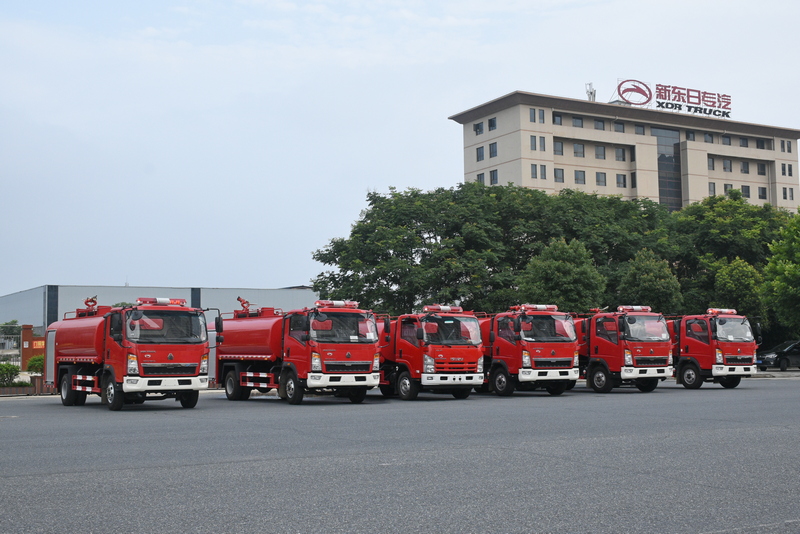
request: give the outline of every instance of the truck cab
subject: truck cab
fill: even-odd
[[[660,381],[672,376],[672,347],[666,319],[661,315],[651,312],[650,306],[619,306],[616,312],[603,312],[577,321],[581,343],[579,347],[581,374],[586,377],[588,386],[598,393],[606,393],[621,385],[633,385],[643,392],[653,391]]]
[[[560,395],[579,378],[579,360],[578,345],[573,318],[570,314],[560,313],[556,305],[523,304],[518,306],[511,306],[508,311],[479,319],[484,349],[484,368],[487,372],[489,388],[502,397],[511,395],[515,389],[530,390],[542,387],[551,395]]]
[[[704,382],[718,383],[726,388],[736,388],[740,383],[742,378],[757,374],[756,352],[757,348],[756,338],[747,317],[737,314],[736,309],[709,308],[704,315],[685,316],[669,323],[674,338],[673,353],[676,363],[676,381],[688,389],[700,388]]]

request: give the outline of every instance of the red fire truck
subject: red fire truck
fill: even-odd
[[[371,311],[358,309],[358,302],[348,301],[318,300],[313,307],[285,312],[270,306],[251,310],[249,302],[239,297],[243,309],[230,314],[223,314],[224,335],[216,350],[215,376],[224,383],[228,400],[246,400],[254,388],[264,392],[277,387],[279,397],[293,404],[301,403],[306,392],[347,396],[352,403],[362,403],[369,389],[379,385],[379,342],[375,317]]]
[[[573,319],[569,314],[559,313],[557,305],[538,305],[525,304],[511,307],[507,312],[479,318],[484,350],[484,369],[488,371],[489,387],[500,396],[510,396],[515,389],[530,390],[542,387],[551,395],[559,395],[579,378],[579,362],[578,345]]]
[[[738,315],[735,309],[710,308],[704,315],[685,316],[669,323],[670,328],[675,340],[673,352],[676,363],[676,382],[689,389],[700,388],[705,381],[718,383],[726,388],[734,388],[739,385],[742,378],[757,374],[756,359],[757,342],[748,319],[744,316]]]
[[[579,347],[581,375],[586,377],[588,385],[597,392],[605,393],[618,386],[632,384],[643,392],[653,391],[660,381],[672,376],[672,346],[666,320],[662,315],[651,312],[650,306],[619,306],[616,312],[599,312],[588,318],[577,319],[576,324],[580,343]]]
[[[139,298],[135,305],[121,307],[97,306],[96,297],[85,300],[86,308],[66,313],[64,319],[48,326],[46,336],[45,383],[56,385],[60,392],[62,405],[84,405],[88,394],[98,394],[111,411],[121,410],[123,404],[174,398],[185,408],[193,408],[198,401],[199,391],[208,387],[208,360],[209,348],[206,323],[203,310],[187,307],[185,299]]]
[[[414,400],[421,391],[448,393],[459,399],[468,398],[473,387],[479,387],[484,383],[483,366],[483,353],[478,319],[473,312],[464,312],[460,306],[444,306],[435,304],[424,306],[422,313],[401,315],[391,321],[391,333],[385,324],[384,331],[388,335],[389,343],[382,347],[383,363],[381,367],[381,392],[386,396],[398,395],[402,400]]]

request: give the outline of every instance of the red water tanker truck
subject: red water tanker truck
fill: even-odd
[[[577,319],[576,324],[580,343],[579,348],[581,375],[586,377],[588,385],[596,392],[604,393],[623,385],[633,385],[643,392],[653,391],[660,382],[673,375],[672,343],[665,318],[660,314],[651,312],[650,306],[619,306],[616,312],[599,312],[590,317]]]
[[[502,397],[511,395],[517,387],[522,390],[533,390],[540,386],[552,395],[560,395],[579,378],[578,342],[571,314],[559,313],[557,305],[539,305],[525,304],[510,307],[509,311],[479,318],[484,350],[484,369],[488,372],[489,388]]]
[[[464,312],[460,306],[444,306],[435,304],[423,307],[423,312],[402,315],[391,320],[391,328],[383,327],[387,343],[382,349],[383,362],[381,366],[381,391],[384,396],[398,395],[402,400],[414,400],[421,391],[448,393],[459,399],[467,398],[474,387],[480,387],[484,384],[483,363],[483,352],[478,319],[473,312]]]
[[[215,377],[224,384],[226,395],[229,400],[246,400],[253,389],[265,392],[277,387],[279,397],[293,404],[301,403],[306,392],[317,394],[331,394],[348,397],[351,402],[360,403],[365,399],[368,390],[378,385],[380,379],[378,337],[375,316],[371,311],[359,309],[356,301],[318,300],[313,307],[284,312],[274,307],[250,308],[250,303],[239,297],[242,309],[229,314],[223,314],[222,339],[216,350]]]
[[[135,305],[118,307],[98,306],[95,297],[85,300],[86,308],[66,313],[63,320],[48,325],[46,336],[45,382],[57,386],[63,406],[84,405],[88,394],[98,394],[112,411],[120,410],[124,404],[139,404],[147,400],[176,399],[185,408],[193,408],[198,401],[199,391],[208,387],[208,363],[209,347],[206,323],[203,310],[187,307],[185,299],[139,298]]]
[[[737,314],[736,309],[709,308],[705,314],[685,316],[669,323],[670,330],[674,337],[673,355],[675,360],[675,374],[677,383],[688,389],[700,388],[704,382],[718,383],[726,388],[734,388],[739,385],[742,377],[748,377],[757,374],[756,359],[757,341],[747,317]]]

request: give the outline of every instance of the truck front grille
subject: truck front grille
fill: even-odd
[[[373,362],[355,361],[352,362],[348,361],[339,361],[335,362],[325,362],[325,369],[327,373],[368,373],[372,370]]]
[[[534,368],[573,368],[573,358],[563,359],[543,359],[535,358],[531,360]]]
[[[726,356],[725,359],[726,364],[741,365],[751,365],[753,361],[751,356]]]
[[[460,361],[436,361],[435,366],[435,372],[440,373],[472,373],[476,372],[477,366],[477,362],[472,363]]]
[[[666,366],[668,358],[666,357],[635,357],[635,363],[637,367],[648,366]]]
[[[180,375],[187,376],[195,376],[197,373],[197,364],[142,364],[142,376],[176,376]]]

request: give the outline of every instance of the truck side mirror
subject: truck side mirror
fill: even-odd
[[[388,334],[390,334],[391,328],[391,322],[389,318],[387,317],[385,317],[383,321],[384,323],[384,331]]]
[[[307,342],[311,339],[310,334],[306,333],[303,333],[300,338],[302,342]]]
[[[514,332],[519,333],[521,330],[521,317],[517,317],[516,316],[513,322],[513,328]]]
[[[490,344],[494,342],[496,338],[495,339],[495,334],[494,332],[490,332],[489,337]]]
[[[122,334],[120,333],[115,333],[111,335],[111,337],[115,342],[120,343],[122,342]]]
[[[216,318],[215,316],[215,328],[216,332],[221,333],[223,330],[223,321],[221,317],[217,316]]]
[[[221,335],[217,335],[216,338],[216,343],[218,344],[222,344],[224,341],[224,337]]]
[[[424,338],[424,331],[422,328],[418,328],[416,331],[416,339],[419,340],[423,340]]]

